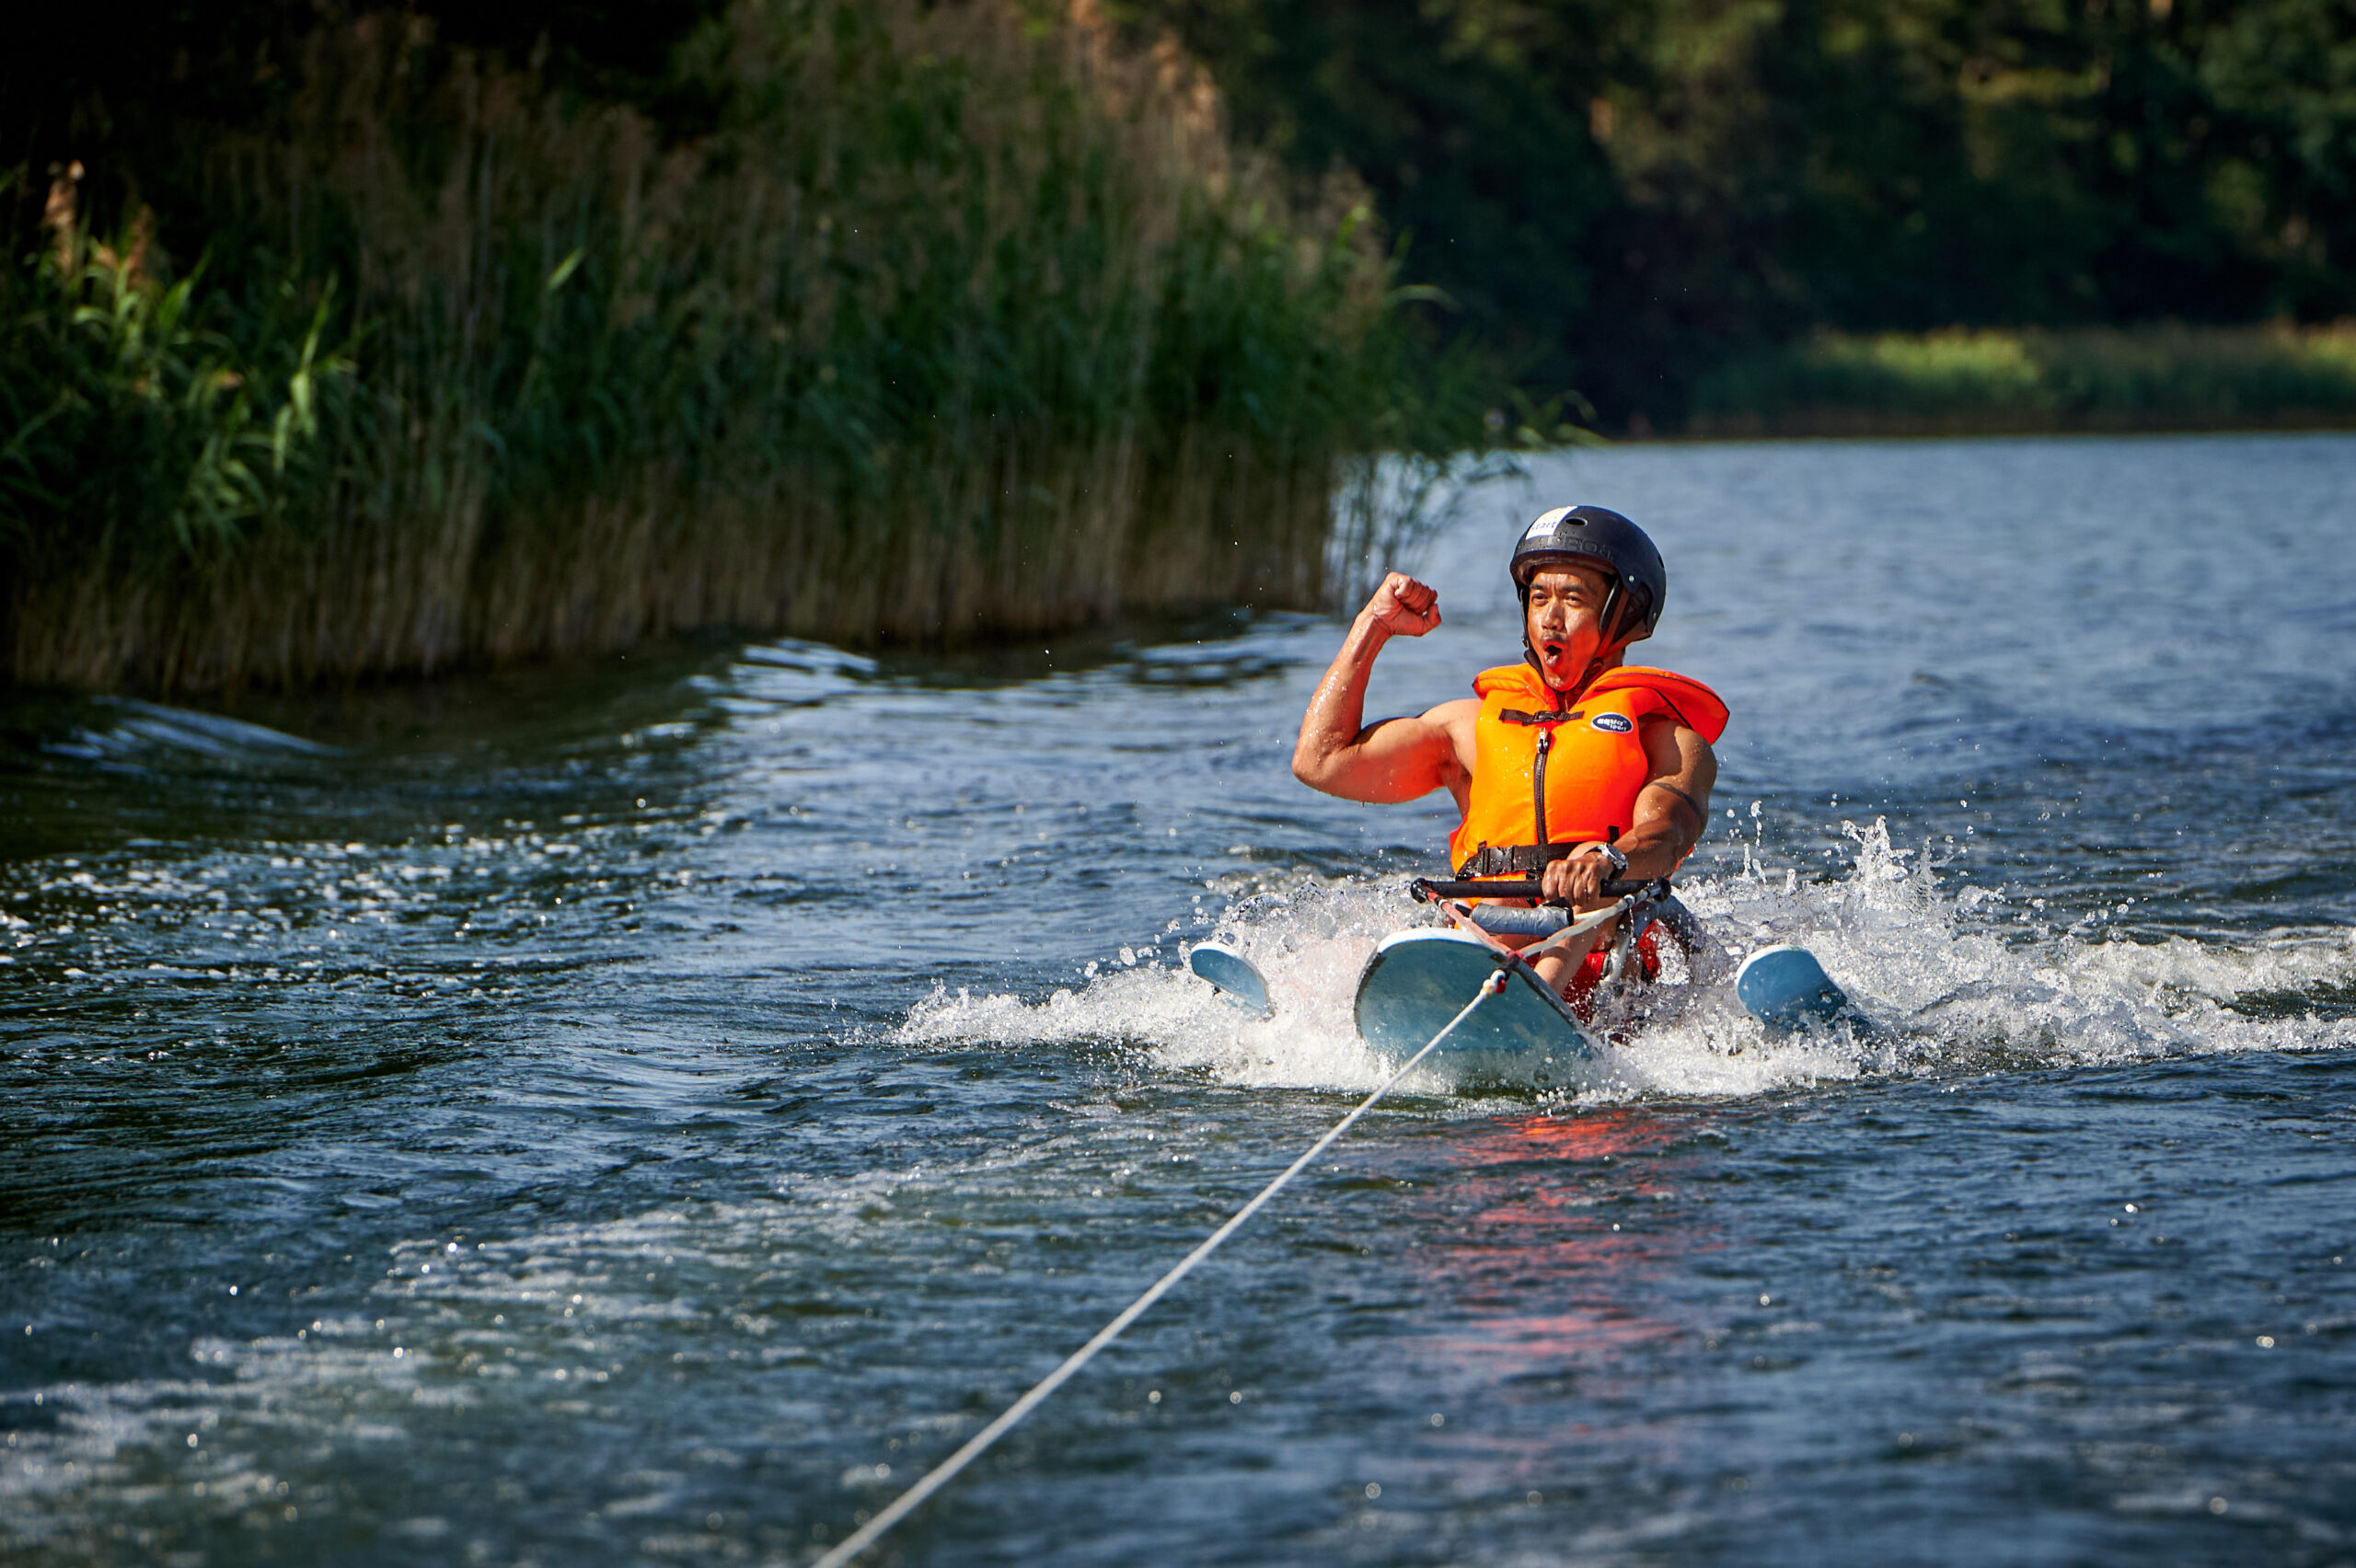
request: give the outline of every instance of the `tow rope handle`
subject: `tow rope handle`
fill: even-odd
[[[1420,903],[1478,898],[1529,899],[1561,906],[1565,901],[1544,898],[1539,879],[1495,880],[1436,879],[1417,878],[1409,882],[1409,894]],[[1634,896],[1644,901],[1657,901],[1669,895],[1670,889],[1668,878],[1607,881],[1600,891],[1609,897]]]

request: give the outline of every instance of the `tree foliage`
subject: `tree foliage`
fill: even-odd
[[[1460,306],[1451,329],[1478,337],[1515,377],[1544,389],[1576,388],[1613,416],[1680,417],[1697,377],[1729,357],[1822,327],[1854,330],[2330,318],[2356,307],[2356,7],[2342,0],[1132,0],[1130,26],[1171,29],[1221,82],[1244,135],[1260,138],[1307,176],[1339,161],[1361,172],[1407,252],[1409,275],[1439,285]]]
[[[1306,183],[1344,167],[1364,176],[1410,277],[1446,294],[1428,313],[1436,338],[1476,346],[1504,378],[1539,396],[1591,399],[1612,421],[1681,419],[1693,386],[1715,366],[1821,328],[1850,331],[2333,319],[2356,307],[2356,6],[2348,0],[1106,0],[1142,44],[1168,32],[1210,69],[1242,139],[1271,148]],[[0,52],[0,168],[17,167],[15,233],[34,235],[51,165],[78,157],[95,172],[81,202],[102,232],[146,202],[169,236],[202,227],[179,140],[186,124],[262,125],[277,115],[304,38],[365,7],[345,0],[166,0],[131,28],[102,7],[37,7]],[[720,43],[722,0],[412,1],[390,14],[593,100],[629,102],[669,139],[697,138],[727,120],[725,75],[692,63]]]

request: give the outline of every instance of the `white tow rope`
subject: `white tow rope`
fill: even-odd
[[[976,1435],[907,1489],[849,1537],[816,1560],[812,1568],[842,1568],[967,1466],[1085,1365],[1246,1222],[1345,1133],[1441,1043],[1485,999],[1503,989],[1507,971],[1501,966],[1485,978],[1473,998],[1428,1042],[1256,1195],[1068,1358]]]

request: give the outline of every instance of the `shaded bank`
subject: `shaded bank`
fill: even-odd
[[[1048,24],[996,6],[849,7],[748,1],[689,39],[674,70],[722,107],[716,130],[674,142],[633,107],[581,100],[494,58],[437,45],[417,20],[381,15],[313,35],[268,128],[191,125],[177,152],[135,176],[175,198],[167,220],[96,171],[62,168],[49,189],[40,243],[0,282],[7,678],[184,691],[280,686],[611,648],[719,623],[854,641],[954,641],[1204,603],[1307,605],[1319,599],[1337,462],[1351,452],[1478,442],[1481,421],[1415,394],[1363,207],[1345,180],[1293,201],[1228,149],[1210,86],[1172,50],[1125,55],[1083,15]]]
[[[1410,238],[1413,266],[1461,306],[1443,326],[1481,339],[1524,386],[1584,394],[1604,429],[1681,429],[1702,379],[1734,354],[1793,344],[1820,328],[1865,335],[1945,328],[2122,327],[2169,319],[2215,325],[2330,321],[2356,309],[2356,10],[2340,0],[2031,5],[1949,0],[1576,0],[1502,6],[1484,0],[1132,0],[1145,29],[1171,26],[1219,80],[1243,133],[1308,176],[1339,163],[1362,172],[1386,221]]]
[[[1733,360],[1701,380],[1684,434],[1707,437],[1982,434],[2356,427],[2356,322],[2330,328],[2199,328],[2180,326],[2058,331],[1987,329],[1865,336],[1825,332],[1798,344]]]

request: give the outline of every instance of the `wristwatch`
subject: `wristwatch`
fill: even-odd
[[[1598,847],[1612,866],[1616,877],[1624,877],[1628,868],[1627,857],[1614,846],[1607,843]]]

